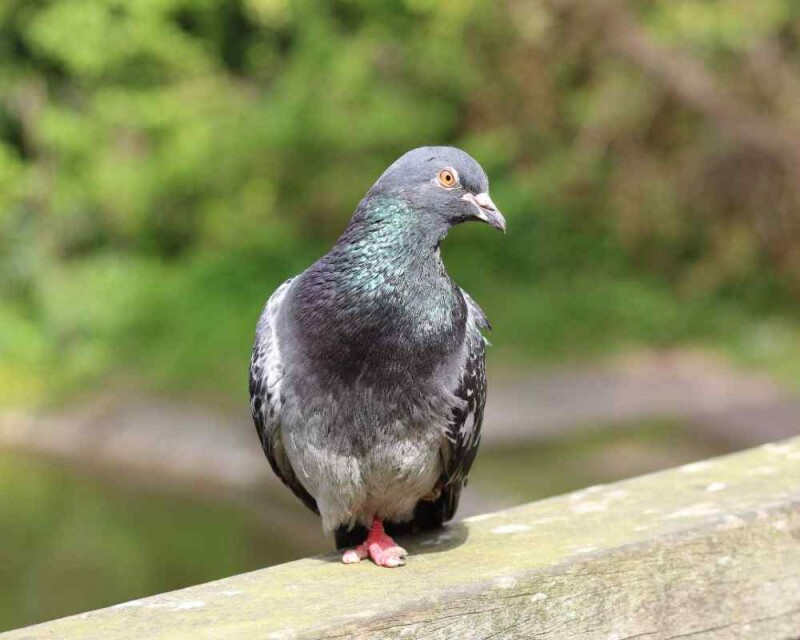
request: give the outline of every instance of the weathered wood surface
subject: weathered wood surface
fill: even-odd
[[[332,553],[3,634],[2,640],[53,638],[275,639],[312,638],[441,638],[644,639],[692,638],[701,639],[756,638],[760,640],[800,638],[800,438],[611,485],[598,487],[457,523],[436,534],[406,541],[412,554],[406,567],[394,570],[379,569],[368,563],[344,567]]]

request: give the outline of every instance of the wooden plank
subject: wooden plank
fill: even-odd
[[[380,569],[366,562],[343,566],[332,553],[3,634],[2,640],[53,638],[151,638],[180,639],[427,638],[659,639],[800,638],[800,438],[611,485],[597,487],[454,524],[435,534],[406,541],[412,554],[406,567],[394,570]]]

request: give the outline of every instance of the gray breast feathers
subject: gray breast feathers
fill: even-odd
[[[486,392],[485,343],[481,330],[489,326],[479,306],[464,292],[467,313],[463,345],[451,363],[443,363],[438,375],[390,388],[374,388],[364,381],[350,383],[339,379],[334,388],[322,383],[298,356],[294,334],[285,324],[290,316],[280,311],[287,302],[291,279],[276,290],[265,307],[258,325],[250,369],[250,390],[252,415],[265,453],[274,472],[309,508],[322,515],[326,529],[368,522],[376,513],[390,525],[409,521],[412,529],[433,528],[452,518],[479,446]]]

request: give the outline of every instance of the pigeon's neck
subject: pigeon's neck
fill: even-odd
[[[446,229],[433,227],[425,217],[398,199],[364,202],[328,257],[336,266],[341,278],[340,284],[357,297],[403,296],[406,307],[433,303],[442,304],[441,295],[451,292],[452,283],[442,261],[439,246],[446,233]]]
[[[334,251],[356,264],[373,261],[376,255],[397,266],[416,267],[423,268],[428,261],[439,261],[438,246],[448,232],[446,226],[436,226],[431,217],[423,215],[401,200],[395,198],[375,199],[367,198],[361,203],[348,227],[337,242]]]

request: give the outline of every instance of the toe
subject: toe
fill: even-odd
[[[380,566],[392,568],[404,565],[407,552],[400,547],[394,546],[383,548],[376,544],[369,546],[369,555],[375,563]]]
[[[405,565],[405,561],[404,557],[388,550],[383,552],[377,564],[384,567],[393,568]]]
[[[342,557],[342,563],[349,564],[356,563],[363,559],[367,557],[367,552],[359,548],[350,549],[345,551]]]

